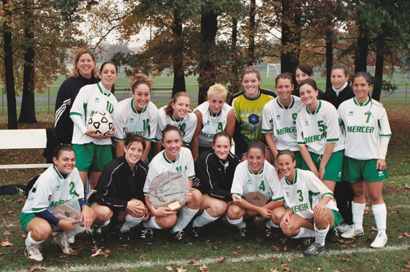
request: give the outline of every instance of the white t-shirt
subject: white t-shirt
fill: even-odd
[[[221,110],[218,114],[214,114],[210,112],[209,107],[209,102],[207,101],[197,107],[194,111],[199,111],[202,115],[202,129],[198,137],[199,146],[204,147],[211,147],[212,145],[213,136],[217,133],[225,130],[227,124],[227,120],[228,114],[232,110],[232,107],[225,103],[224,104]]]
[[[93,113],[99,112],[108,114],[113,118],[113,113],[118,101],[110,91],[105,89],[103,85],[99,83],[88,85],[81,88],[76,98],[70,111],[70,117],[72,118],[74,125],[72,144],[82,144],[93,143],[97,145],[111,145],[111,139],[95,139],[84,134],[87,131],[86,124]]]
[[[269,101],[263,108],[262,126],[262,132],[265,133],[273,132],[272,136],[275,142],[277,150],[283,150],[288,149],[292,151],[299,151],[297,142],[296,123],[296,119],[299,112],[304,106],[300,98],[295,96],[291,96],[292,100],[291,105],[284,107],[280,102],[278,97],[273,100]]]
[[[22,212],[27,213],[40,212],[45,210],[52,211],[72,199],[84,199],[84,187],[77,168],[74,168],[73,170],[65,179],[53,164],[44,172],[41,175],[35,183],[30,191],[24,206]]]
[[[144,137],[145,140],[152,141],[155,139],[157,125],[158,115],[158,110],[154,103],[150,101],[146,107],[139,113],[134,107],[134,98],[129,98],[119,102],[116,107],[114,112],[113,119],[114,124],[116,132],[114,138],[117,141],[123,141],[127,133],[130,132]]]
[[[147,177],[144,186],[143,191],[146,196],[149,192],[149,188],[154,179],[161,174],[166,173],[176,173],[181,175],[188,180],[195,178],[194,162],[191,151],[187,147],[182,147],[175,161],[170,161],[166,156],[164,150],[157,154],[152,160],[149,165]]]
[[[386,112],[382,104],[374,100],[368,99],[366,103],[360,105],[356,100],[356,98],[352,98],[342,103],[339,107],[338,111],[343,122],[346,137],[345,144],[345,156],[359,160],[382,159],[379,153],[380,147],[380,137],[386,136],[391,137],[391,132]],[[387,150],[387,145],[384,149]]]
[[[332,152],[336,152],[344,149],[344,137],[339,122],[339,116],[335,107],[327,101],[320,100],[316,111],[310,112],[307,107],[303,108],[299,113],[296,120],[297,132],[297,139],[298,145],[306,145],[309,151],[319,155],[323,155],[327,143],[335,142],[335,146]]]

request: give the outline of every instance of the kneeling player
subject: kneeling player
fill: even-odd
[[[96,187],[96,192],[90,196],[89,202],[96,202],[92,207],[97,216],[96,220],[92,227],[92,233],[93,243],[99,248],[104,247],[104,242],[101,233],[101,227],[107,225],[112,217],[114,221],[123,223],[120,229],[119,236],[119,241],[121,245],[128,246],[130,241],[129,234],[129,230],[148,218],[148,212],[144,202],[143,189],[148,169],[147,165],[141,160],[146,146],[144,138],[131,133],[127,133],[124,143],[124,151],[125,155],[116,158],[106,165]]]
[[[233,202],[229,207],[227,213],[228,222],[238,228],[238,232],[234,239],[238,241],[243,241],[246,236],[246,225],[244,218],[253,217],[259,215],[266,219],[270,219],[275,209],[283,205],[283,200],[277,199],[277,193],[273,189],[279,182],[275,168],[269,162],[265,161],[265,145],[260,142],[253,142],[248,146],[247,159],[239,164],[236,168],[231,190]],[[266,222],[266,234],[267,238],[271,238],[271,227],[279,227],[272,224],[271,219]],[[261,206],[250,203],[254,201],[252,201],[249,196],[256,193],[257,198],[262,200]]]
[[[284,207],[279,207],[278,212],[272,218],[273,222],[280,225],[284,234],[293,238],[307,238],[315,236],[315,242],[302,253],[307,256],[315,256],[325,252],[325,239],[329,230],[338,226],[342,219],[333,200],[333,193],[312,172],[298,169],[295,169],[296,162],[294,154],[289,150],[283,150],[277,154],[279,170],[285,176],[279,181],[283,191],[277,190],[281,193],[275,197],[283,197],[289,208],[286,211]],[[312,225],[312,218],[314,223]]]

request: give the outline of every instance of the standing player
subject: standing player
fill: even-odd
[[[384,247],[387,243],[386,226],[387,214],[386,205],[382,196],[383,179],[388,178],[385,159],[391,132],[386,112],[382,104],[370,98],[368,93],[371,89],[371,78],[369,74],[365,72],[359,72],[354,75],[353,82],[353,88],[355,97],[344,102],[340,106],[338,111],[343,122],[346,136],[343,171],[343,180],[350,182],[354,193],[352,205],[353,221],[354,225],[346,232],[342,233],[342,238],[350,238],[363,235],[363,228],[362,224],[365,205],[365,184],[367,184],[372,203],[373,213],[378,231],[376,238],[370,246],[374,248],[379,248]]]
[[[277,213],[272,216],[273,223],[280,225],[284,234],[294,239],[315,237],[315,242],[302,253],[307,256],[315,256],[325,252],[325,239],[327,234],[330,229],[334,229],[342,220],[335,203],[333,199],[333,194],[312,172],[299,169],[295,169],[296,163],[294,154],[289,150],[284,150],[279,152],[278,157],[278,163],[280,171],[284,176],[280,181],[281,190],[276,190],[280,193],[275,197],[284,199],[289,208],[287,210],[283,207],[278,208]],[[312,218],[314,223],[312,226]]]
[[[245,90],[237,94],[233,97],[230,103],[234,110],[236,118],[236,122],[234,134],[235,148],[235,153],[241,161],[246,160],[246,153],[249,143],[253,140],[265,142],[262,132],[262,114],[264,105],[276,97],[276,94],[267,90],[260,89],[261,79],[259,71],[254,66],[249,66],[244,69],[242,73],[242,86]],[[267,161],[271,161],[271,153],[267,147],[264,153],[265,153]]]
[[[114,84],[118,76],[117,66],[112,62],[106,62],[102,64],[100,71],[101,82],[96,84],[86,86],[81,89],[76,99],[70,112],[70,116],[74,123],[74,132],[72,140],[73,147],[77,154],[77,165],[84,187],[87,180],[88,172],[90,172],[90,188],[93,189],[96,185],[105,165],[112,160],[111,142],[111,138],[115,133],[115,128],[104,135],[100,134],[96,134],[96,130],[87,130],[86,123],[92,114],[99,112],[108,114],[112,116],[117,100],[113,94]]]
[[[196,127],[197,123],[197,119],[194,113],[190,112],[190,107],[191,99],[188,93],[184,92],[179,92],[168,102],[167,106],[160,108],[158,112],[158,119],[156,135],[156,141],[154,153],[156,156],[161,150],[162,132],[168,124],[178,127],[183,138],[182,146],[189,147],[191,143]]]
[[[93,211],[85,204],[84,197],[84,188],[78,171],[75,167],[75,152],[71,146],[62,144],[58,146],[55,151],[55,155],[53,159],[53,165],[48,168],[37,180],[30,191],[25,204],[19,217],[21,225],[24,231],[28,233],[25,242],[26,247],[25,254],[28,259],[39,261],[43,260],[39,245],[52,234],[52,226],[57,226],[64,231],[54,236],[54,240],[62,249],[64,254],[72,254],[73,252],[69,245],[67,233],[75,228],[75,224],[79,222],[75,220],[61,220],[54,216],[51,212],[56,208],[72,199],[77,199],[82,210],[80,219],[84,224],[85,227],[89,227],[93,222],[95,217]]]
[[[153,241],[153,233],[152,229],[172,228],[171,232],[175,235],[175,239],[179,242],[185,244],[189,244],[193,243],[185,236],[184,229],[196,214],[199,210],[200,205],[202,201],[202,195],[200,191],[192,188],[193,177],[195,179],[194,164],[191,152],[188,148],[182,146],[182,139],[180,131],[175,125],[167,125],[162,133],[162,142],[164,150],[157,154],[150,163],[147,178],[144,187],[145,202],[149,210],[151,216],[149,220],[142,224],[146,228],[142,232],[141,238],[150,245]],[[191,188],[190,193],[185,194],[186,204],[180,210],[178,214],[174,211],[167,207],[162,207],[156,208],[152,206],[148,196],[150,186],[154,179],[164,173],[176,173],[182,175],[189,184]]]
[[[275,209],[283,205],[283,200],[276,198],[278,192],[274,191],[275,183],[279,183],[278,177],[275,168],[265,160],[265,147],[263,143],[259,142],[253,142],[248,146],[247,156],[247,160],[240,163],[236,168],[232,185],[231,190],[233,202],[228,208],[227,215],[228,222],[238,228],[238,232],[235,236],[235,241],[243,241],[246,237],[246,229],[247,225],[243,218],[253,217],[259,215],[266,219],[270,219]],[[248,194],[258,192],[266,197],[266,203],[261,206],[255,205],[249,202]],[[271,238],[271,227],[279,227],[272,224],[272,220],[268,220],[266,224],[266,237]]]
[[[114,138],[116,142],[116,157],[124,155],[124,143],[125,135],[129,132],[142,136],[143,136],[146,142],[146,147],[144,153],[141,158],[142,161],[146,161],[151,148],[151,142],[155,139],[158,116],[158,110],[154,103],[150,102],[151,96],[152,79],[143,74],[135,74],[132,79],[130,85],[132,92],[132,97],[119,102],[115,109],[113,119],[116,132]]]
[[[304,80],[308,78],[313,78],[314,75],[313,70],[311,66],[307,64],[298,64],[295,70],[295,76],[297,83],[297,85],[292,92],[292,95],[294,95],[298,97],[300,97],[299,88],[300,83]],[[319,89],[318,90],[318,99],[323,99],[324,95],[324,92]]]
[[[276,84],[275,88],[277,92],[278,97],[268,102],[263,109],[262,127],[262,131],[265,135],[265,138],[271,152],[275,161],[275,168],[278,170],[276,158],[279,150],[289,149],[295,153],[297,164],[297,168],[301,167],[303,159],[300,153],[296,138],[296,121],[297,115],[304,105],[298,97],[291,95],[294,86],[292,82],[292,75],[289,73],[282,73],[276,77]]]
[[[311,170],[333,193],[336,182],[341,182],[341,174],[343,159],[344,138],[339,123],[339,117],[336,109],[328,102],[317,99],[318,92],[317,91],[316,82],[309,78],[301,82],[300,89],[301,101],[307,106],[300,111],[297,117],[297,139],[300,151],[304,161],[301,168],[305,170]]]
[[[226,103],[227,92],[225,87],[220,84],[215,84],[209,88],[207,95],[208,96],[208,100],[197,107],[194,112],[197,118],[197,126],[191,143],[193,156],[195,161],[201,153],[210,148],[211,148],[213,136],[218,132],[225,131],[232,137],[235,126],[235,115],[231,106]]]

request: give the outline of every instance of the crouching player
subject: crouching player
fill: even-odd
[[[284,234],[294,239],[303,238],[315,237],[315,242],[302,253],[307,256],[315,256],[325,252],[325,238],[330,229],[336,228],[342,220],[342,218],[333,199],[333,194],[313,172],[303,170],[294,168],[296,164],[295,155],[289,150],[282,150],[277,154],[279,170],[285,176],[279,181],[283,191],[278,190],[281,195],[276,195],[277,198],[283,197],[289,208],[286,211],[284,207],[278,208],[278,212],[273,215],[272,220],[274,224],[279,224]]]
[[[278,177],[275,169],[270,163],[265,160],[265,144],[255,141],[249,145],[247,153],[247,159],[239,164],[236,168],[231,189],[233,203],[228,207],[227,216],[228,222],[238,228],[238,232],[235,237],[235,241],[243,241],[246,237],[246,229],[247,225],[243,218],[250,218],[259,215],[266,219],[270,219],[275,209],[283,205],[283,197],[281,201],[277,199],[277,193],[272,189],[276,187],[280,187]],[[268,220],[266,224],[266,238],[272,237],[271,227],[279,227],[272,224],[272,220]],[[255,206],[253,199],[248,197],[254,195],[257,200],[266,200]]]
[[[52,234],[52,226],[56,226],[64,231],[54,236],[54,240],[62,249],[65,254],[77,254],[71,249],[68,241],[69,235],[74,235],[73,230],[79,221],[83,222],[85,227],[89,227],[93,222],[95,217],[93,211],[85,204],[83,184],[78,171],[75,167],[75,153],[71,146],[67,145],[61,145],[56,148],[53,163],[37,180],[30,191],[25,204],[19,217],[22,228],[27,233],[25,254],[28,259],[38,261],[42,261],[43,257],[40,251],[39,245]],[[73,220],[59,219],[51,213],[52,210],[74,199],[78,199],[82,212],[79,220]]]
[[[96,192],[89,197],[89,203],[97,202],[91,206],[96,215],[96,219],[92,227],[91,233],[93,242],[98,248],[104,247],[104,241],[101,235],[101,227],[107,225],[112,217],[114,222],[122,223],[119,233],[119,241],[122,246],[128,246],[130,242],[130,234],[129,230],[144,221],[148,219],[148,211],[144,203],[144,198],[143,189],[148,169],[147,165],[141,160],[147,143],[143,137],[132,133],[127,133],[124,142],[124,156],[117,157],[105,166],[101,176],[96,187]]]

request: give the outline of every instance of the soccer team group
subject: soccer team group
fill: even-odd
[[[21,226],[27,234],[25,255],[30,259],[38,261],[44,260],[38,246],[57,229],[54,240],[67,255],[74,252],[71,248],[78,225],[83,226],[97,248],[104,248],[104,233],[100,230],[109,224],[118,228],[119,244],[126,246],[130,244],[130,229],[141,225],[141,239],[151,245],[154,241],[154,229],[169,229],[177,241],[184,244],[192,244],[185,228],[189,225],[192,229],[192,236],[201,241],[209,241],[214,229],[224,229],[223,217],[238,230],[233,239],[243,241],[254,224],[253,218],[258,215],[265,220],[266,238],[271,239],[280,232],[294,239],[301,239],[306,246],[303,253],[307,256],[315,256],[325,252],[325,240],[339,235],[346,239],[363,235],[363,219],[366,193],[371,197],[373,213],[378,232],[370,247],[381,248],[387,244],[386,225],[387,210],[382,195],[382,184],[387,175],[385,158],[391,133],[386,112],[382,104],[370,98],[371,84],[369,73],[359,72],[352,77],[350,87],[348,68],[342,64],[333,65],[331,73],[332,87],[325,92],[318,91],[311,66],[301,63],[294,72],[298,84],[295,88],[290,72],[277,75],[275,87],[276,93],[260,89],[261,79],[258,69],[250,66],[242,71],[242,91],[227,102],[227,91],[223,85],[215,84],[209,88],[206,101],[192,111],[190,95],[180,91],[160,110],[150,101],[152,80],[144,74],[134,74],[130,83],[133,97],[117,102],[114,93],[118,70],[113,62],[104,62],[97,77],[95,57],[87,48],[77,54],[72,76],[63,82],[56,97],[55,130],[58,143],[52,165],[38,179],[31,190],[20,215]],[[151,196],[157,178],[165,173],[177,173],[189,186],[188,193],[182,194],[182,207],[158,206]],[[105,135],[87,127],[87,121],[97,111],[112,116],[114,128]],[[70,201],[79,204],[79,220],[67,220],[56,217],[52,211]],[[83,194],[87,179],[91,190],[87,200]],[[337,196],[338,190],[344,197],[350,189],[353,201]],[[236,156],[230,152],[234,140]]]

